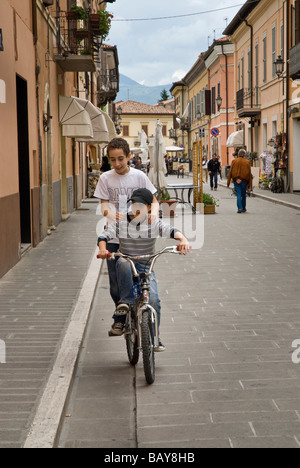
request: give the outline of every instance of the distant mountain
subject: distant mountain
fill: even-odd
[[[155,105],[160,99],[161,92],[166,89],[171,97],[169,90],[171,88],[171,84],[167,85],[151,87],[145,86],[140,84],[135,81],[124,75],[120,74],[120,90],[117,96],[116,101],[125,101],[130,100],[139,102],[151,105]]]

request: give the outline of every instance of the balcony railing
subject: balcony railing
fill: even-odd
[[[256,87],[252,89],[242,89],[237,92],[236,105],[239,117],[254,117],[260,115],[261,111],[260,112],[261,102],[261,93],[260,88]]]
[[[56,19],[57,23],[57,45],[54,59],[61,67],[65,71],[95,71],[96,67],[94,63],[98,61],[99,51],[102,44],[102,35],[105,33],[99,29],[99,15],[89,14],[87,20],[77,20],[72,12],[62,11]]]
[[[300,41],[296,46],[291,49],[290,50],[290,76],[293,80],[300,79]]]

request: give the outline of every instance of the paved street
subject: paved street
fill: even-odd
[[[220,200],[217,215],[205,216],[205,244],[202,250],[192,252],[189,257],[171,256],[161,259],[156,268],[163,307],[161,333],[167,352],[157,356],[157,379],[153,386],[146,386],[141,363],[134,369],[127,364],[124,338],[107,338],[113,310],[108,289],[108,278],[105,269],[101,277],[65,415],[61,433],[57,445],[61,447],[151,448],[244,447],[300,447],[300,365],[292,363],[293,341],[300,338],[300,268],[300,212],[253,197],[248,202],[248,214],[236,214],[236,203],[227,189],[220,188],[217,195]]]

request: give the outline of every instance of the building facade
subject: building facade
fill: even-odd
[[[144,130],[148,138],[148,139],[155,135],[156,129],[156,125],[158,118],[161,122],[163,127],[163,134],[166,147],[171,146],[175,143],[173,140],[169,138],[169,132],[174,126],[174,120],[175,116],[174,103],[170,106],[169,104],[160,103],[156,105],[150,105],[128,100],[130,101],[120,101],[115,103],[116,109],[121,109],[120,115],[121,117],[122,137],[127,140],[131,148],[140,147],[140,133]]]
[[[208,72],[208,85],[211,95],[211,110],[209,128],[209,151],[211,155],[214,154],[220,155],[222,166],[230,165],[233,158],[233,148],[227,148],[227,142],[228,138],[236,129],[235,124],[234,101],[234,89],[230,85],[234,80],[234,50],[232,42],[226,37],[214,41],[214,42],[204,56],[206,68]],[[218,131],[217,137],[214,135]]]
[[[115,51],[109,65],[105,64],[105,72],[101,72],[103,41],[104,31],[99,29],[99,6],[96,0],[83,1],[65,0],[2,0],[0,4],[0,69],[0,221],[0,277],[18,262],[24,250],[35,246],[48,235],[63,220],[68,218],[86,196],[87,174],[87,156],[91,146],[99,152],[99,138],[95,138],[94,129],[87,105],[104,105],[115,98],[118,90],[118,60]],[[86,125],[83,134],[79,130],[81,122],[72,120],[70,113],[73,108],[79,109]],[[73,18],[70,7],[74,4],[82,7],[84,19]],[[111,88],[106,80],[105,97],[103,89],[98,89],[98,75],[109,76]],[[62,104],[67,102],[67,108]],[[63,120],[67,115],[69,120]]]
[[[246,149],[259,155],[275,153],[274,172],[283,177],[286,191],[300,190],[300,185],[299,126],[297,115],[299,99],[299,84],[292,78],[297,78],[299,72],[296,58],[294,75],[290,75],[290,54],[291,46],[295,47],[295,58],[297,53],[297,47],[299,23],[299,2],[295,1],[271,0],[261,0],[255,3],[247,1],[223,33],[229,35],[235,47],[235,91],[236,119],[243,124]],[[282,73],[277,73],[275,62],[280,56],[283,62]],[[264,172],[262,161],[259,168]]]

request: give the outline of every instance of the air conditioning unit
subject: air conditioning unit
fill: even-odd
[[[43,0],[43,3],[45,7],[48,7],[53,5],[54,1],[55,0]]]

